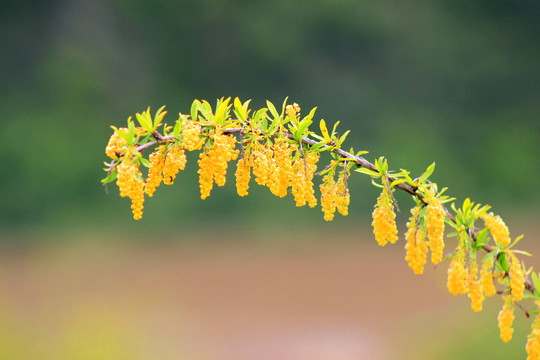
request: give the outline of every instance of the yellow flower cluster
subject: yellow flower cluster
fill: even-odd
[[[469,271],[468,285],[469,295],[468,295],[471,300],[471,307],[473,311],[478,312],[482,310],[482,304],[485,298],[482,289],[481,283],[478,277],[478,270],[476,262],[472,262]]]
[[[405,235],[406,243],[405,247],[406,251],[405,259],[413,270],[415,274],[423,274],[425,264],[427,259],[428,247],[425,241],[425,232],[419,228],[417,223],[420,212],[420,207],[416,206],[411,209],[411,216],[407,224],[408,229]]]
[[[431,260],[433,264],[437,264],[442,260],[444,247],[444,234],[445,222],[444,224],[445,217],[445,213],[442,205],[437,197],[431,196],[427,205],[426,220],[426,226],[427,236],[429,240],[429,245],[431,252]]]
[[[127,128],[119,128],[117,132],[116,130],[110,138],[108,143],[106,147],[106,154],[109,158],[113,159],[117,159],[124,154],[127,148],[127,144],[125,138],[119,133],[122,132],[127,134],[128,130]]]
[[[527,360],[540,360],[540,314],[536,316],[536,317],[531,327],[531,333],[528,337],[528,340],[526,346],[526,350],[528,355]]]
[[[271,162],[270,175],[267,185],[273,194],[280,197],[285,197],[287,194],[288,188],[291,184],[291,180],[293,176],[292,153],[295,149],[296,145],[292,145],[283,137],[277,137],[273,145],[273,161]]]
[[[238,195],[242,197],[248,195],[249,183],[251,176],[250,168],[251,166],[250,162],[249,157],[245,156],[246,157],[240,159],[237,163],[237,169],[235,174],[236,178],[236,186]]]
[[[298,152],[293,164],[293,168],[292,191],[296,204],[299,207],[303,206],[307,203],[311,207],[315,207],[317,204],[317,200],[314,194],[314,187],[313,180],[314,174],[317,168],[317,163],[319,159],[319,153],[309,152],[304,156],[306,157],[298,156]]]
[[[288,117],[294,119],[294,120],[298,120],[299,118],[299,114],[301,110],[300,106],[296,103],[291,104],[293,105],[287,105],[286,108],[285,112]]]
[[[381,246],[385,246],[389,242],[393,244],[398,240],[396,223],[395,221],[396,215],[394,211],[394,207],[391,196],[386,185],[378,198],[372,215],[373,219],[372,224],[373,230],[377,243]]]
[[[144,198],[144,183],[141,172],[134,162],[130,159],[124,159],[117,167],[118,176],[117,177],[117,185],[119,188],[121,197],[129,197],[132,203],[131,207],[135,221],[142,218]]]
[[[175,144],[169,148],[164,162],[163,169],[163,182],[167,185],[172,185],[177,174],[180,170],[184,170],[187,160],[184,149],[179,145]]]
[[[256,141],[251,144],[252,149],[252,158],[253,174],[254,174],[256,183],[263,186],[266,186],[269,180],[271,173],[272,155],[273,157],[271,146],[267,147],[257,141]]]
[[[457,251],[452,260],[448,270],[447,287],[450,293],[454,295],[461,294],[466,294],[469,290],[469,275],[467,269],[465,265],[465,251],[460,238],[460,243],[458,246]]]
[[[481,281],[482,289],[486,297],[490,297],[496,293],[496,289],[494,283],[494,273],[493,275],[494,260],[483,261],[483,265],[481,271]]]
[[[183,123],[182,133],[183,135],[183,140],[182,145],[186,150],[191,151],[197,150],[201,149],[205,141],[205,138],[200,137],[201,131],[201,126],[192,120],[188,120]]]
[[[163,170],[165,163],[165,145],[160,145],[162,146],[157,147],[154,152],[150,154],[149,159],[151,165],[148,172],[148,175],[145,186],[145,192],[148,196],[152,197],[157,187],[160,185],[163,178]]]
[[[337,182],[334,179],[334,174],[332,170],[323,177],[323,182],[320,186],[321,196],[321,205],[325,221],[332,221],[336,210],[341,214],[345,216],[348,214],[348,205],[350,200],[350,196],[346,186],[345,175],[345,171],[341,172]]]
[[[485,213],[481,216],[486,226],[489,230],[495,241],[504,246],[510,245],[511,240],[509,235],[509,231],[506,225],[502,219],[498,215],[496,216],[492,213]]]
[[[514,318],[514,311],[513,302],[509,301],[509,297],[505,297],[505,302],[502,309],[499,313],[498,318],[498,324],[500,331],[500,336],[505,343],[511,340],[513,332],[514,331],[512,327],[513,322]]]
[[[126,154],[130,150],[126,141],[124,137],[129,133],[129,128],[117,128],[114,132],[110,138],[108,143],[106,147],[106,154],[109,158],[114,159],[118,159]],[[134,128],[134,133],[138,136],[143,133],[143,129],[139,127]]]
[[[213,143],[209,150],[201,153],[198,163],[199,165],[199,181],[201,194],[201,198],[204,199],[208,197],[213,187],[214,182],[219,186],[224,186],[226,181],[226,173],[229,161],[236,159],[238,155],[238,150],[235,150],[236,139],[235,137],[218,133],[212,136]]]
[[[510,255],[512,260],[510,264],[509,272],[512,301],[518,301],[523,298],[525,285],[524,282],[524,272],[522,267],[520,263],[514,255]]]

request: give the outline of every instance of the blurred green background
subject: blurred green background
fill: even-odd
[[[289,249],[291,240],[308,248],[314,245],[310,234],[326,233],[319,242],[337,237],[370,243],[370,213],[378,192],[364,175],[351,178],[351,215],[325,224],[320,209],[295,208],[293,198],[279,199],[252,184],[248,198],[238,198],[230,176],[228,187],[214,189],[210,199],[199,200],[195,157],[189,158],[187,170],[178,176],[174,187],[160,187],[155,196],[146,203],[143,220],[133,222],[128,200],[119,198],[114,184],[107,195],[100,182],[107,141],[112,132],[110,125],[123,126],[128,117],[147,108],[167,105],[166,121],[172,123],[179,112],[188,112],[193,99],[207,99],[213,104],[218,97],[229,96],[252,100],[252,107],[263,107],[267,98],[279,105],[287,95],[306,112],[317,105],[316,120],[323,118],[330,124],[341,120],[341,131],[352,129],[345,146],[368,151],[367,160],[386,155],[392,169],[406,168],[418,176],[432,161],[438,162],[433,180],[449,188],[448,195],[492,205],[495,212],[506,219],[514,236],[528,230],[524,241],[534,241],[540,201],[540,2],[531,0],[409,1],[268,1],[77,1],[12,1],[1,5],[0,105],[4,112],[0,124],[0,239],[6,258],[20,259],[4,267],[5,282],[17,288],[17,270],[33,272],[36,262],[49,264],[61,273],[78,269],[79,263],[54,262],[49,256],[58,246],[77,246],[73,256],[84,257],[88,242],[91,254],[102,254],[99,243],[113,243],[128,252],[143,246],[162,247],[165,254],[171,242],[192,249],[203,236],[203,250],[213,254],[212,244],[221,243]],[[404,223],[410,200],[402,193],[397,197],[404,210],[399,220]],[[13,291],[13,303],[28,293]],[[148,267],[159,266],[158,255]],[[484,340],[497,342],[495,333]],[[126,262],[134,267],[140,266],[133,259]],[[15,316],[11,323],[26,323]],[[524,348],[520,343],[509,351]]]

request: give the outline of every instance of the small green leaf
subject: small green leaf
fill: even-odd
[[[532,280],[535,287],[537,291],[540,291],[540,282],[538,276],[539,275],[535,272],[532,272],[531,275]]]
[[[107,176],[107,177],[101,180],[102,184],[103,182],[104,184],[113,182],[117,177],[117,172],[116,170],[112,172]]]
[[[498,258],[498,261],[504,271],[507,272],[509,271],[509,266],[507,258],[505,253],[503,252],[501,252]]]
[[[476,241],[477,246],[481,247],[486,244],[489,240],[489,237],[487,236],[489,232],[489,228],[485,228],[477,234]]]
[[[381,174],[372,170],[362,167],[359,168],[354,170],[357,172],[363,173],[368,175],[374,178],[378,178],[381,177]]]
[[[299,125],[294,135],[294,137],[296,141],[300,141],[300,140],[309,126],[312,122],[310,119],[306,118],[304,118]]]
[[[279,118],[280,118],[279,114],[276,109],[274,105],[269,101],[268,100],[266,101],[267,107],[271,113],[275,120]]]
[[[339,145],[341,145],[345,140],[347,136],[350,132],[350,130],[348,130],[340,137],[339,141]]]
[[[190,113],[191,115],[191,119],[194,121],[198,121],[198,114],[199,110],[200,102],[199,100],[194,100],[192,104]]]
[[[398,179],[394,180],[390,185],[390,188],[392,188],[399,184],[403,183],[407,181],[406,179]]]
[[[419,182],[422,183],[432,174],[435,168],[435,162],[433,162],[426,170],[422,175],[420,178]]]
[[[531,256],[533,255],[528,252],[521,250],[512,250],[513,253],[518,254],[524,255],[527,256]]]
[[[152,167],[151,166],[151,163],[145,158],[141,157],[140,160],[142,165],[148,168]]]
[[[482,262],[488,261],[493,259],[497,254],[497,252],[495,251],[493,251],[487,254],[483,257]]]
[[[145,115],[146,113],[141,114],[137,113],[136,116],[137,119],[141,127],[147,131],[152,131],[152,125],[150,121],[149,122]]]

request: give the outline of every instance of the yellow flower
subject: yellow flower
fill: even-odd
[[[372,222],[373,230],[377,243],[382,246],[386,246],[387,242],[394,243],[398,240],[397,232],[397,228],[395,220],[396,216],[394,211],[394,207],[390,196],[386,187],[384,187],[383,190],[377,200],[373,214],[373,220]]]
[[[132,202],[131,206],[135,220],[138,220],[142,218],[144,198],[144,182],[142,179],[142,175],[136,164],[131,160],[133,159],[126,158],[117,167],[118,174],[117,179],[117,184],[120,190],[120,197],[129,197]]]
[[[314,174],[317,168],[317,163],[319,159],[319,154],[308,151],[305,157],[297,155],[293,164],[293,180],[291,183],[291,190],[296,202],[296,206],[304,206],[307,202],[310,207],[316,206],[317,200],[314,194],[314,188],[313,180]]]
[[[505,302],[502,309],[499,313],[498,318],[498,323],[500,330],[500,336],[505,343],[511,340],[513,332],[514,331],[512,327],[513,322],[514,318],[514,308],[512,303],[508,297],[504,297]]]
[[[145,193],[151,197],[152,197],[156,189],[160,184],[163,178],[162,174],[165,163],[165,155],[164,153],[165,149],[165,145],[160,145],[162,146],[157,147],[155,151],[151,153],[149,157],[151,165],[148,172],[148,177],[145,186]]]
[[[337,194],[334,188],[336,188],[334,178],[332,173],[330,172],[323,177],[323,182],[320,186],[321,196],[321,204],[322,210],[324,214],[324,219],[327,221],[332,221],[336,210],[336,204]]]
[[[457,252],[454,256],[449,267],[448,272],[447,287],[450,293],[454,295],[461,294],[465,294],[469,291],[468,274],[467,270],[464,263],[464,256],[462,248],[460,247]]]
[[[484,300],[484,296],[482,292],[482,288],[480,282],[478,278],[478,271],[476,262],[472,261],[469,271],[468,285],[469,289],[469,297],[471,300],[471,307],[473,311],[478,312],[482,310],[482,304]]]
[[[238,155],[238,151],[234,149],[237,140],[232,136],[217,133],[212,136],[213,144],[207,152],[202,152],[199,157],[199,181],[201,194],[201,198],[204,199],[208,197],[213,187],[214,182],[219,186],[224,186],[226,181],[226,173],[229,161],[236,159]]]
[[[418,218],[420,211],[420,207],[416,206],[411,209],[411,216],[407,224],[408,229],[405,235],[406,243],[405,247],[406,251],[405,259],[408,263],[409,267],[413,270],[415,274],[423,274],[424,268],[427,258],[428,247],[425,241],[425,232],[421,229],[417,227]]]
[[[481,272],[481,281],[482,289],[486,297],[490,297],[496,293],[496,289],[494,284],[493,275],[492,270],[493,272],[493,268],[494,260],[487,260],[489,261],[484,261]]]
[[[481,216],[486,226],[489,230],[495,241],[504,246],[510,245],[511,240],[509,236],[509,231],[506,225],[502,219],[498,215],[496,216],[492,213],[485,213]]]
[[[247,156],[237,161],[237,169],[235,174],[236,178],[236,182],[237,192],[239,196],[244,196],[248,195],[249,183],[251,175],[250,169],[251,165],[249,160]]]
[[[165,160],[163,167],[163,182],[168,185],[172,185],[177,174],[180,170],[184,170],[187,160],[184,149],[180,145],[174,144],[169,149],[166,155]]]
[[[512,297],[512,301],[520,301],[523,297],[525,285],[524,282],[524,273],[521,265],[517,258],[513,255],[510,256],[512,260],[510,266],[509,272],[511,293]]]
[[[201,131],[201,126],[193,120],[189,120],[183,124],[182,130],[183,138],[182,146],[187,150],[192,151],[201,149],[204,143],[205,139],[200,137]]]
[[[431,250],[431,260],[433,264],[437,264],[442,260],[444,247],[444,230],[445,226],[444,221],[445,217],[445,213],[439,199],[432,195],[427,206],[426,217],[426,229],[429,242],[429,246]]]
[[[537,314],[535,320],[531,326],[531,334],[528,335],[528,340],[526,346],[526,350],[528,355],[527,360],[540,360],[540,314]]]

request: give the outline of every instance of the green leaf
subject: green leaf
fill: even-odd
[[[141,157],[140,160],[142,165],[148,168],[152,167],[151,166],[151,163],[145,158]]]
[[[294,135],[295,140],[300,141],[300,140],[309,126],[312,124],[312,120],[308,119],[309,118],[304,118],[299,125]]]
[[[334,124],[331,136],[333,137],[336,131],[338,124],[339,126],[340,121],[338,121]]]
[[[247,115],[245,109],[243,105],[238,97],[237,96],[234,100],[234,103],[235,113],[239,120],[244,121],[246,120]]]
[[[312,120],[317,109],[317,107],[314,107],[310,112],[303,120],[309,119],[307,120]]]
[[[279,114],[276,109],[274,105],[269,101],[268,100],[266,101],[267,107],[271,113],[275,120],[280,118]]]
[[[390,188],[392,188],[399,184],[403,183],[407,181],[406,179],[398,179],[394,180],[390,185]]]
[[[487,254],[483,257],[482,262],[488,261],[493,259],[497,254],[497,252],[495,251],[493,251]]]
[[[373,178],[371,181],[373,185],[380,188],[384,188],[384,186],[375,182]]]
[[[435,168],[435,162],[433,162],[426,170],[422,175],[420,178],[419,182],[422,183],[432,174]]]
[[[503,252],[501,252],[498,258],[498,261],[504,271],[507,272],[509,271],[509,266],[507,258],[505,253]]]
[[[152,124],[144,115],[147,113],[143,113],[142,115],[138,113],[136,113],[136,117],[141,127],[147,131],[152,131]]]
[[[489,240],[489,237],[487,236],[489,232],[489,228],[485,228],[477,234],[476,241],[477,246],[481,247],[486,244]]]
[[[110,183],[117,179],[117,172],[116,170],[112,172],[106,177],[100,181],[105,184],[106,183]]]
[[[372,170],[362,167],[359,168],[354,170],[357,172],[363,173],[368,175],[374,178],[378,178],[381,177],[381,174]]]
[[[348,130],[340,137],[339,141],[339,145],[341,145],[345,140],[347,136],[350,132],[350,130]]]
[[[538,278],[538,274],[536,272],[532,272],[531,275],[532,280],[535,287],[537,291],[540,291],[540,282]]]
[[[326,145],[326,144],[322,143],[324,142],[320,142],[318,143],[317,143],[310,147],[310,151],[317,151],[322,148],[322,147]]]
[[[524,236],[525,235],[521,235],[517,237],[507,248],[511,248],[519,242]]]
[[[192,104],[190,113],[191,115],[191,119],[194,121],[198,121],[198,114],[199,110],[200,102],[199,100],[194,100]]]
[[[518,254],[524,255],[527,256],[531,256],[533,255],[528,252],[521,250],[512,250],[513,253]]]

